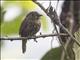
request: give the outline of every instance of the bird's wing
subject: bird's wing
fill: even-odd
[[[27,31],[28,33],[30,30],[31,24],[27,21],[28,22],[24,21],[23,21],[20,27],[19,34],[22,36],[28,35]]]

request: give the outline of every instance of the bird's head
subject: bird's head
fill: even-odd
[[[35,11],[33,11],[29,13],[28,16],[30,16],[31,20],[39,20],[39,19],[42,15]]]

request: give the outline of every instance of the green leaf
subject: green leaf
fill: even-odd
[[[41,60],[60,60],[62,51],[62,47],[56,47],[58,48],[54,48],[49,51],[43,56]]]

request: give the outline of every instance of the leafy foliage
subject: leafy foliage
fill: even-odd
[[[58,48],[54,48],[49,51],[43,56],[41,60],[60,60],[61,56],[62,47],[56,47]]]
[[[77,60],[79,60],[80,58],[80,46],[79,46],[76,44],[74,44],[74,48],[76,59]],[[79,29],[76,33],[75,31],[75,37],[80,44],[80,27]]]

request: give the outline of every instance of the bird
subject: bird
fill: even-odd
[[[19,31],[19,35],[22,37],[26,37],[35,36],[38,31],[40,30],[41,24],[40,19],[41,21],[40,17],[43,16],[39,13],[35,11],[31,11],[33,12],[28,13],[25,18],[21,24]],[[25,39],[23,40],[22,41],[22,52],[25,53],[26,51],[26,46],[27,40]]]

